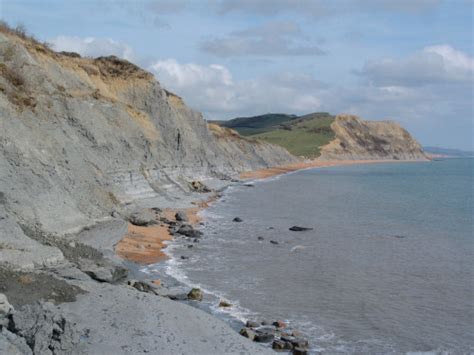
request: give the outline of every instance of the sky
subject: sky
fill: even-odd
[[[131,61],[152,72],[163,86],[181,96],[189,106],[203,113],[205,118],[222,120],[268,113],[304,114],[319,111],[356,114],[366,119],[398,121],[424,145],[473,150],[474,56],[473,0],[127,0],[0,0],[0,17],[11,25],[23,25],[40,40],[48,42],[57,50],[75,51],[84,56],[116,55]]]

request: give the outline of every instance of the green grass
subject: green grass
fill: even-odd
[[[253,138],[260,139],[284,147],[292,154],[298,156],[303,156],[307,158],[317,158],[320,154],[320,148],[330,142],[334,137],[334,132],[329,128],[334,119],[332,116],[319,118],[317,117],[296,120],[287,126],[290,129],[277,129],[250,136]]]

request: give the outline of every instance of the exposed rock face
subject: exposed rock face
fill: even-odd
[[[362,120],[356,116],[348,115],[339,115],[331,125],[331,129],[335,132],[335,139],[325,146],[321,148],[321,155],[320,159],[325,160],[339,159],[342,160],[378,160],[382,159],[403,160],[427,160],[427,158],[418,142],[403,128],[395,122],[385,121],[366,121]]]
[[[162,88],[153,75],[126,61],[113,56],[94,59],[57,53],[27,39],[0,33],[0,207],[5,208],[11,216],[9,222],[15,225],[19,222],[35,225],[44,231],[57,234],[76,231],[106,216],[119,203],[139,198],[170,194],[177,190],[190,191],[189,182],[216,176],[231,176],[241,171],[288,163],[297,160],[284,149],[239,138],[220,137],[211,132],[201,114],[188,108],[179,97]],[[46,257],[33,263],[49,263],[62,257],[58,254],[52,258]]]

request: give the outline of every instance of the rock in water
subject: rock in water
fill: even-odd
[[[289,350],[293,349],[293,348],[292,344],[283,340],[279,339],[275,339],[272,344],[272,348],[275,350]]]
[[[251,328],[256,328],[260,326],[261,324],[258,322],[249,320],[249,321],[246,322],[246,327]]]
[[[270,240],[270,243],[276,245],[280,244],[279,243],[278,241]]]
[[[247,338],[252,341],[254,341],[256,336],[256,334],[252,329],[246,328],[242,328],[239,333],[241,335]]]
[[[233,220],[233,222],[243,222],[243,220],[239,217],[235,217]]]
[[[202,237],[203,233],[201,231],[195,230],[192,226],[188,224],[185,224],[181,226],[177,231],[178,234],[181,234],[191,238],[198,238]]]
[[[228,307],[232,307],[232,304],[225,300],[220,300],[219,305],[219,307],[228,308]]]
[[[188,299],[192,300],[201,301],[202,301],[203,297],[203,295],[202,291],[198,288],[193,288],[188,294]]]
[[[304,231],[313,230],[313,228],[303,227],[297,226],[293,226],[288,229],[291,231]]]

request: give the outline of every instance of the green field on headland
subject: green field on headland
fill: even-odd
[[[242,135],[266,141],[284,147],[291,153],[297,156],[302,156],[308,158],[317,158],[320,154],[320,148],[330,142],[334,137],[334,133],[330,127],[334,120],[334,116],[328,113],[321,112],[301,116],[281,114],[267,114],[259,116],[235,118],[234,120],[214,122],[220,125],[228,128],[232,128]]]

